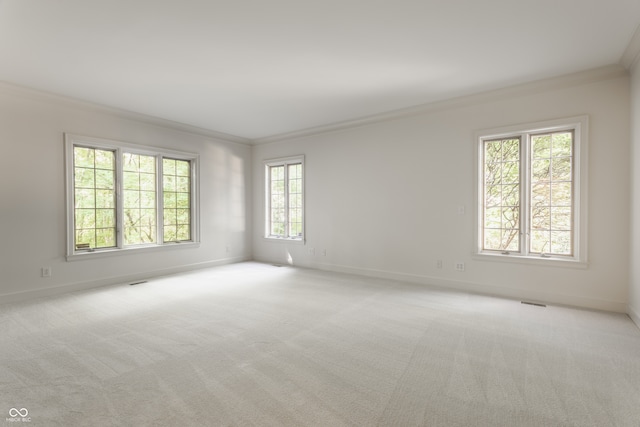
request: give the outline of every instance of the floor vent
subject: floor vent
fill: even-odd
[[[272,266],[277,267],[281,267],[284,265],[272,264]]]
[[[521,301],[521,304],[534,305],[532,306],[546,307],[546,305],[544,304],[532,302],[526,301]]]
[[[140,281],[131,283],[129,285],[131,286],[140,284],[147,283],[147,282],[145,279],[144,281]]]

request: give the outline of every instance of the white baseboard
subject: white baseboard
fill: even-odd
[[[437,277],[349,266],[324,263],[312,263],[305,267],[328,271],[407,282],[477,294],[489,295],[513,299],[533,301],[542,303],[584,308],[614,312],[628,313],[628,303],[591,298],[577,295],[571,295],[527,289],[515,289],[502,286],[489,285],[466,281],[455,280]],[[256,261],[265,262],[279,262],[272,259],[260,259],[256,257]]]
[[[88,281],[71,283],[53,287],[25,291],[0,295],[0,300],[3,304],[19,302],[44,297],[48,297],[70,292],[91,289],[106,286],[127,283],[184,272],[200,269],[248,261],[252,259],[251,257],[240,256],[190,264],[127,275],[104,278]]]
[[[627,313],[632,320],[636,325],[639,329],[640,327],[640,315],[630,304],[627,309]]]

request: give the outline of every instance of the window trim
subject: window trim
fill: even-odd
[[[65,163],[65,194],[66,216],[66,261],[72,261],[110,256],[180,247],[200,247],[200,203],[199,158],[198,154],[101,138],[65,133],[64,137]],[[116,247],[88,250],[76,250],[75,245],[74,166],[74,150],[76,146],[115,151],[116,233]],[[122,156],[123,152],[152,156],[156,157],[156,242],[131,245],[124,245],[123,209],[123,190],[122,185],[123,171]],[[191,167],[191,240],[179,242],[163,242],[162,235],[163,212],[162,196],[163,192],[162,181],[162,161],[164,157],[173,159],[190,161]]]
[[[489,129],[476,132],[474,140],[474,190],[475,194],[474,213],[473,255],[475,259],[491,261],[520,262],[535,264],[586,267],[587,263],[587,213],[588,205],[587,201],[588,189],[588,115],[579,116]],[[555,132],[570,129],[574,132],[573,165],[573,256],[532,254],[528,253],[528,249],[522,253],[503,253],[483,250],[483,190],[484,172],[483,155],[484,141],[513,137],[528,137],[532,135],[548,132]],[[527,177],[527,184],[521,188],[521,198],[529,197],[530,187]],[[521,172],[521,176],[528,176],[530,164],[529,153],[527,153],[527,165]],[[530,214],[525,211],[526,215],[523,220],[525,227],[523,231],[528,231],[529,226]],[[521,207],[523,211],[527,208],[528,204]]]
[[[304,155],[293,156],[264,160],[265,194],[264,202],[265,206],[264,212],[265,216],[264,221],[264,229],[263,238],[267,239],[271,241],[305,244],[306,230],[305,208],[306,192],[305,185],[305,160]],[[287,166],[294,164],[302,164],[302,200],[301,204],[302,208],[302,237],[283,237],[270,235],[270,209],[271,200],[270,179],[269,168],[275,166],[284,166],[287,172]],[[288,191],[285,191],[286,203],[286,207],[285,211],[287,216],[287,221],[286,226],[288,229],[288,213],[289,209],[288,198]],[[287,189],[288,184],[285,184]]]

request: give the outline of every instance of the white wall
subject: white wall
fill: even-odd
[[[586,79],[584,75],[543,85],[515,88],[453,104],[444,103],[442,108],[411,116],[350,129],[325,133],[257,146],[253,151],[254,215],[254,258],[263,261],[285,263],[290,259],[296,265],[399,279],[514,297],[626,312],[629,271],[629,129],[629,78],[623,71]],[[587,114],[590,120],[588,217],[589,268],[570,268],[482,261],[472,258],[474,186],[473,160],[475,145],[473,135],[477,130]],[[262,161],[267,159],[304,153],[306,168],[306,245],[273,242],[262,238],[264,227],[264,175]],[[466,272],[454,272],[453,265],[457,260],[466,263]],[[466,214],[457,215],[458,205],[465,205]],[[436,269],[436,259],[444,259],[444,268]],[[315,247],[315,256],[308,252]]]
[[[251,258],[250,147],[173,129],[94,107],[4,85],[0,89],[0,218],[2,244],[0,248],[0,301],[4,302],[68,290],[114,283],[203,266]],[[179,248],[146,253],[120,255],[107,258],[67,262],[65,258],[65,204],[63,136],[64,132],[200,153],[201,203],[201,245],[197,248]],[[52,267],[52,278],[40,278],[40,268],[44,266]],[[225,252],[228,245],[232,251]]]
[[[631,223],[630,278],[629,307],[628,312],[638,326],[640,327],[640,65],[637,63],[632,71],[631,82]]]

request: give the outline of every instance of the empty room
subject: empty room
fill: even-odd
[[[0,0],[0,425],[57,426],[640,426],[640,4],[637,0],[471,1],[162,1]]]

